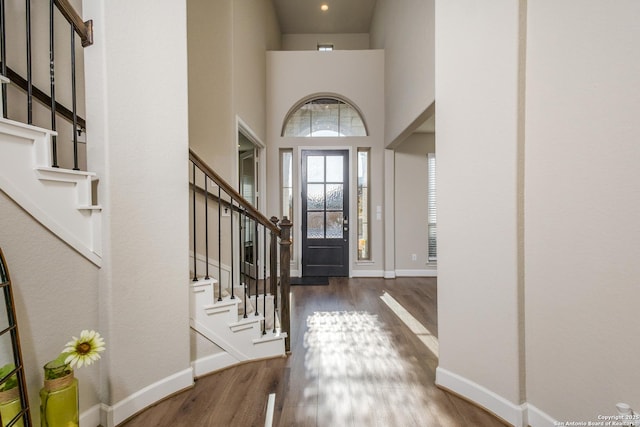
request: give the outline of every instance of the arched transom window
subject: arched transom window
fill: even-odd
[[[292,109],[288,115],[283,128],[282,136],[305,137],[334,137],[367,136],[367,130],[362,116],[356,107],[342,99],[332,96],[323,96],[307,100]]]

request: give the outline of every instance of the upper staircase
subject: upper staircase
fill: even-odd
[[[43,225],[96,265],[101,266],[101,207],[94,202],[93,187],[97,178],[94,173],[69,169],[51,167],[52,162],[51,157],[52,138],[58,134],[54,131],[48,130],[6,119],[0,118],[0,189]]]

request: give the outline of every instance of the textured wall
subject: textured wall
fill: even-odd
[[[189,369],[188,284],[188,136],[186,3],[173,1],[109,2],[85,4],[85,13],[89,7],[97,29],[96,44],[86,52],[87,84],[88,89],[87,112],[96,131],[91,141],[90,167],[100,176],[100,202],[103,206],[104,262],[100,277],[101,328],[105,329],[110,347],[103,402],[112,405],[147,387],[177,373],[181,375]]]
[[[436,88],[438,96],[436,118],[438,162],[438,295],[440,354],[440,367],[482,386],[513,404],[520,404],[519,322],[517,260],[518,181],[517,168],[518,144],[518,3],[508,0],[485,1],[462,0],[453,2],[438,2],[436,6],[437,34]]]
[[[526,280],[527,394],[529,402],[558,420],[597,420],[597,415],[615,415],[615,402],[625,402],[640,411],[638,355],[640,351],[638,314],[640,259],[640,174],[637,161],[640,157],[638,112],[640,108],[640,57],[638,52],[640,4],[633,0],[610,2],[602,0],[541,0],[528,4],[525,198],[526,202]]]
[[[100,329],[98,314],[98,268],[51,233],[0,191],[0,243],[6,259],[12,281],[30,402],[35,425],[39,425],[39,391],[43,384],[43,364],[57,357],[72,336],[78,336],[83,329]],[[99,403],[99,376],[102,363],[75,370],[80,384],[80,412],[84,411]]]

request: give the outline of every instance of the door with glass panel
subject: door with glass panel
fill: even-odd
[[[349,270],[349,252],[348,231],[349,219],[348,150],[302,150],[302,268],[303,276],[329,276],[333,277],[348,276]]]

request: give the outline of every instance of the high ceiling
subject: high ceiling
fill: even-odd
[[[272,0],[276,10],[282,34],[343,33],[369,33],[372,18],[376,0]],[[320,10],[323,3],[329,7],[327,11]]]

